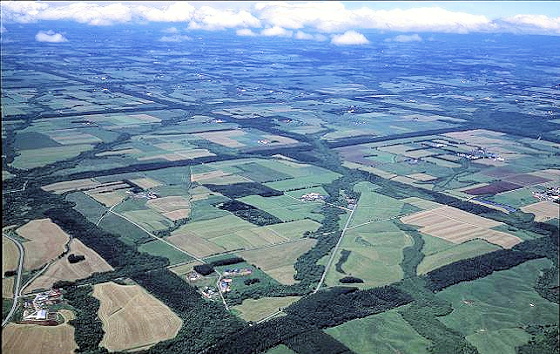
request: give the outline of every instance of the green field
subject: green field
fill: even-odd
[[[324,330],[325,332],[344,344],[352,351],[359,354],[367,354],[371,353],[380,354],[411,353],[418,354],[429,353],[427,349],[431,344],[431,342],[418,334],[401,316],[396,310],[391,310],[384,313],[374,315],[363,318],[350,321],[338,326],[330,328]]]
[[[315,175],[311,175],[288,179],[283,180],[274,182],[264,183],[267,186],[274,189],[282,191],[290,191],[307,188],[319,186],[330,183],[341,175],[333,172],[328,171],[320,174]]]
[[[244,300],[242,304],[232,307],[232,310],[245,321],[258,321],[279,310],[279,308],[283,308],[288,306],[299,299],[299,296],[289,296],[285,297],[281,297],[277,298],[273,297],[264,297],[256,300],[254,299],[250,299]]]
[[[480,239],[471,240],[460,244],[456,244],[433,236],[421,234],[425,242],[422,251],[425,256],[419,265],[417,270],[418,274],[424,274],[432,270],[459,260],[470,258],[501,249],[501,247]]]
[[[142,244],[137,248],[141,252],[145,252],[152,255],[164,257],[168,259],[171,265],[191,261],[193,258],[182,252],[174,248],[163,242],[156,240]]]
[[[108,232],[117,235],[124,242],[130,245],[133,245],[138,242],[152,238],[147,233],[135,225],[118,216],[114,214],[110,213],[103,217],[103,218],[99,224],[99,226]]]
[[[165,230],[173,226],[173,222],[170,221],[160,214],[152,210],[146,209],[142,210],[135,210],[118,213],[135,223],[152,232],[161,230]]]
[[[97,223],[98,219],[108,210],[102,204],[96,201],[92,198],[82,192],[75,192],[69,193],[66,197],[66,201],[70,201],[75,203],[74,209],[75,209],[87,218],[91,223]]]
[[[319,222],[309,219],[303,219],[295,221],[288,222],[265,226],[265,228],[270,230],[278,234],[291,240],[298,239],[302,237],[306,231],[312,232],[317,230],[320,226]]]
[[[39,149],[27,150],[20,150],[19,155],[15,157],[12,166],[19,169],[29,169],[44,166],[56,162],[72,158],[84,151],[91,150],[93,146],[88,144],[77,145],[54,147],[47,147]]]
[[[283,344],[281,344],[279,345],[274,347],[267,351],[266,354],[297,354],[297,353],[290,349],[290,348]]]
[[[375,192],[373,191],[379,187],[367,182],[360,182],[355,186],[354,190],[361,193],[359,198],[358,203],[349,227],[354,227],[369,222],[376,222],[390,219],[400,215],[404,204],[402,201]]]
[[[254,228],[254,225],[234,215],[227,213],[227,215],[218,218],[207,220],[191,222],[180,227],[175,233],[185,232],[185,231],[194,233],[202,238],[207,239],[223,236],[230,235],[235,232],[241,230]]]
[[[487,277],[468,282],[458,284],[441,291],[437,296],[452,303],[454,311],[448,315],[440,319],[445,325],[465,335],[476,346],[480,353],[496,353],[495,349],[499,347],[501,353],[515,353],[513,346],[521,344],[529,337],[519,333],[518,329],[528,324],[558,324],[559,309],[557,305],[540,297],[533,287],[536,279],[542,269],[550,267],[552,263],[546,259],[540,259],[527,262],[508,270],[495,272]]]
[[[412,244],[412,240],[391,221],[384,221],[371,223],[348,230],[345,235],[335,259],[338,260],[343,249],[351,252],[347,260],[342,266],[344,274],[337,272],[335,268],[336,261],[333,263],[326,276],[326,283],[330,286],[342,285],[337,281],[345,276],[353,276],[362,279],[365,283],[354,284],[361,288],[366,288],[384,285],[401,280],[403,273],[400,263],[403,257],[402,252],[404,248]]]
[[[307,202],[292,198],[285,195],[270,197],[263,197],[259,195],[252,195],[237,199],[242,202],[253,206],[277,217],[285,222],[288,221],[301,220],[307,218],[322,222],[323,215],[315,211],[319,211],[322,205],[314,202]]]

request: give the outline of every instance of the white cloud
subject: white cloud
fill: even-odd
[[[354,31],[347,31],[341,35],[333,35],[331,41],[332,44],[339,45],[359,45],[368,44],[369,42],[366,37],[362,34],[358,32]]]
[[[324,41],[328,39],[327,37],[321,34],[311,34],[303,32],[298,30],[294,36],[294,38],[298,39],[307,40]]]
[[[8,31],[7,30],[2,24],[0,27],[0,33],[4,33]]]
[[[238,29],[236,32],[237,35],[240,36],[254,36],[258,35],[255,33],[250,29],[244,28],[246,29]]]
[[[242,27],[260,27],[261,25],[260,21],[251,14],[250,12],[243,10],[237,12],[230,10],[225,10],[213,8],[208,6],[204,6],[197,10],[193,15],[188,28],[195,29],[217,30],[220,29]]]
[[[171,28],[167,28],[163,30],[162,31],[162,32],[170,34],[174,34],[179,33],[179,30],[175,27],[169,27]]]
[[[54,31],[39,31],[36,35],[35,37],[36,41],[40,42],[57,43],[66,42],[68,41],[63,35],[59,33],[55,33]]]
[[[164,36],[159,39],[159,41],[164,42],[180,42],[192,40],[192,38],[186,35],[180,35],[176,34],[174,35],[168,36]]]
[[[0,5],[2,12],[2,22],[28,23],[49,20],[66,20],[93,25],[108,25],[133,22],[139,23],[156,22],[184,23],[191,29],[216,30],[229,29],[263,29],[263,35],[278,32],[274,35],[294,35],[300,39],[311,39],[309,33],[337,34],[352,30],[374,29],[383,31],[467,33],[474,32],[502,32],[548,34],[560,34],[560,19],[544,15],[534,15],[520,14],[504,18],[495,18],[463,12],[447,10],[445,2],[432,7],[398,8],[379,10],[375,2],[365,2],[362,8],[348,9],[343,2],[289,2],[273,1],[262,3],[216,2],[177,2],[171,3],[159,2],[76,2],[1,1]],[[280,34],[278,27],[284,31]]]
[[[387,39],[384,41],[391,42],[420,42],[423,40],[422,37],[417,34],[414,34],[410,35],[399,35],[392,38]]]
[[[293,33],[293,32],[278,26],[273,26],[275,27],[266,28],[261,31],[261,35],[266,36],[272,36],[291,37]]]
[[[513,27],[512,31],[518,32],[539,33],[556,34],[560,34],[560,17],[554,18],[549,17],[544,15],[518,15],[510,17],[501,20],[507,25]]]

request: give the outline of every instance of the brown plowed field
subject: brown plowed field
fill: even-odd
[[[40,267],[49,261],[54,259],[64,251],[64,246],[69,239],[69,237],[59,226],[55,224],[49,219],[37,219],[29,222],[15,231],[20,235],[30,241],[22,243],[25,249],[24,264],[24,270],[30,270]]]
[[[482,239],[505,248],[511,248],[522,241],[519,237],[503,232],[490,229],[503,224],[489,219],[488,219],[448,206],[443,206],[430,210],[423,211],[400,218],[403,223],[421,226],[420,231],[426,234],[444,239],[451,242],[458,244],[477,238]]]
[[[182,325],[182,320],[166,306],[138,285],[124,285],[108,282],[109,283],[95,284],[93,296],[100,300],[100,306],[98,314],[102,322],[105,333],[100,345],[111,351],[121,351],[136,348],[146,348],[164,340],[174,338]]]
[[[77,239],[73,239],[70,244],[70,250],[69,254],[81,255],[85,255],[85,260],[73,264],[69,262],[66,256],[50,265],[46,272],[31,283],[24,291],[27,293],[37,289],[50,289],[54,283],[59,280],[65,280],[72,281],[85,278],[96,272],[105,272],[115,270],[105,260],[94,251],[86,246]]]

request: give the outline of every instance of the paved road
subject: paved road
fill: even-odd
[[[17,307],[18,299],[21,295],[20,293],[21,279],[23,268],[24,253],[24,249],[20,242],[8,235],[3,233],[2,235],[13,241],[17,246],[19,250],[19,260],[17,272],[16,277],[16,281],[14,285],[14,295],[12,307],[6,318],[2,323],[3,328],[9,321],[13,315]]]
[[[314,293],[315,293],[320,290],[321,287],[324,282],[327,272],[328,272],[337,253],[337,251],[342,241],[347,230],[348,229],[354,213],[357,208],[357,205],[351,212],[349,217],[343,229],[339,239],[332,252],[331,255],[320,280],[316,288],[313,292]]]

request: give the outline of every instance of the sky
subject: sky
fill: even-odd
[[[164,40],[177,41],[188,37],[189,31],[197,30],[214,31],[232,30],[240,36],[290,37],[301,40],[328,41],[337,45],[360,45],[369,43],[364,31],[399,32],[394,39],[398,41],[420,41],[423,33],[506,33],[560,36],[560,3],[553,1],[468,1],[426,2],[420,1],[388,2],[342,2],[330,1],[322,2],[286,1],[261,2],[213,1],[173,2],[81,2],[47,2],[1,1],[2,14],[1,33],[9,32],[10,25],[39,23],[46,28],[36,35],[36,40],[54,43],[69,40],[61,34],[53,32],[47,26],[54,21],[68,21],[94,26],[112,26],[122,24],[148,24],[154,22],[169,24],[169,28]]]

